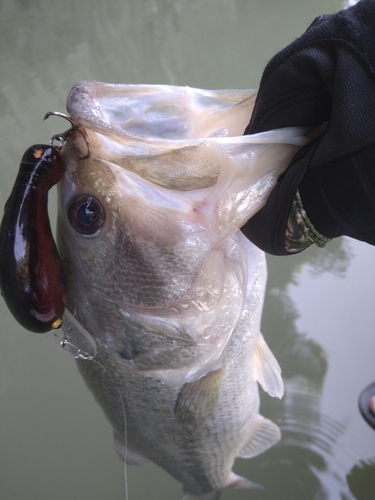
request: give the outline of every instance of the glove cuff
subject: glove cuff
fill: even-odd
[[[298,189],[293,199],[286,228],[285,239],[285,248],[288,254],[293,254],[298,253],[315,243],[318,247],[323,248],[330,240],[316,230],[303,207],[299,191]]]

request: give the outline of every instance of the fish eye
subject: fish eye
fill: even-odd
[[[93,236],[97,234],[103,225],[105,220],[105,215],[103,207],[97,199],[92,196],[85,194],[80,194],[74,198],[70,206],[68,213],[70,223],[77,232],[85,236]]]

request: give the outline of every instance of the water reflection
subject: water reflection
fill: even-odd
[[[269,274],[275,277],[267,288],[262,327],[264,331],[268,331],[278,325],[278,334],[273,335],[270,341],[271,346],[283,368],[283,376],[288,379],[294,377],[304,377],[317,389],[322,387],[327,369],[327,356],[321,345],[306,334],[297,330],[296,321],[300,314],[289,292],[290,283],[298,283],[300,270],[308,264],[309,272],[315,277],[325,272],[329,272],[335,275],[343,277],[353,255],[350,247],[344,239],[338,239],[333,241],[323,250],[313,247],[295,257],[295,261],[289,258],[282,258],[282,266],[279,259],[268,257]]]
[[[268,287],[262,327],[264,332],[278,324],[278,333],[268,340],[282,367],[285,386],[285,396],[282,401],[275,403],[263,398],[262,407],[266,415],[270,412],[282,430],[282,440],[276,447],[268,451],[267,463],[253,465],[263,477],[267,474],[275,480],[267,484],[265,499],[312,498],[372,499],[374,487],[373,474],[374,465],[373,460],[359,461],[361,456],[373,453],[362,439],[354,440],[348,430],[350,421],[337,407],[338,418],[324,413],[322,402],[322,393],[330,361],[330,357],[322,345],[307,334],[298,331],[299,312],[290,294],[291,283],[297,284],[300,280],[299,273],[307,266],[312,279],[328,272],[337,277],[344,278],[354,253],[348,240],[340,239],[333,242],[323,251],[304,252],[298,256],[298,261],[294,267],[289,258],[284,259],[285,265]],[[279,259],[269,258],[269,265],[271,278]],[[295,471],[295,476],[288,477],[287,469]],[[278,480],[284,485],[280,490],[275,484]],[[374,443],[373,435],[369,432],[370,442]],[[316,304],[310,303],[311,308],[317,308]],[[360,486],[359,477],[364,481]],[[321,314],[318,308],[316,314]]]
[[[294,499],[343,499],[372,500],[374,489],[374,461],[370,459],[366,462],[359,460],[362,451],[349,452],[346,446],[342,445],[347,428],[347,423],[333,418],[321,412],[320,406],[320,394],[302,379],[293,379],[286,382],[286,394],[283,402],[278,404],[279,410],[276,419],[282,430],[282,441],[268,452],[262,461],[258,458],[254,458],[251,469],[253,479],[268,478],[264,495],[255,498],[262,498],[269,500],[277,498],[281,500]],[[238,464],[238,471],[243,474],[246,469],[243,464]],[[357,448],[359,443],[351,442],[352,448]],[[268,405],[264,399],[263,408]]]
[[[295,471],[297,480],[290,482],[290,488],[294,490],[294,498],[303,497],[306,492],[306,485],[309,484],[309,498],[330,498],[334,494],[349,494],[345,479],[347,469],[341,464],[346,461],[343,456],[337,459],[337,443],[347,428],[344,423],[337,421],[322,413],[320,409],[320,393],[303,379],[294,378],[286,383],[286,395],[283,403],[278,422],[281,427],[283,436],[281,444],[276,454],[275,467],[278,459],[281,467],[291,466]],[[280,498],[290,498],[291,491],[283,492]]]
[[[375,498],[375,483],[374,479],[375,475],[375,461],[361,461],[354,466],[350,471],[347,476],[347,481],[351,492],[357,500],[371,500]]]

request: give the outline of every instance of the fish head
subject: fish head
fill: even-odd
[[[59,243],[65,257],[69,255],[75,262],[74,267],[78,267],[82,286],[91,293],[104,293],[108,297],[114,295],[125,304],[143,306],[167,306],[179,298],[189,289],[205,252],[212,247],[215,234],[202,211],[209,202],[206,196],[186,192],[182,194],[177,191],[161,187],[111,162],[93,157],[81,161],[69,150],[67,159],[68,170],[59,187],[60,199],[59,222]],[[109,288],[103,289],[106,282]]]
[[[159,352],[167,334],[174,349],[177,343],[182,354],[174,358],[177,364],[188,358],[202,361],[202,355],[212,359],[212,345],[221,354],[240,314],[247,291],[247,271],[248,249],[237,231],[264,203],[276,180],[302,142],[300,129],[241,137],[252,111],[256,95],[256,91],[206,91],[184,87],[128,85],[114,85],[95,82],[80,82],[69,92],[67,109],[85,133],[92,152],[86,159],[87,146],[79,133],[70,137],[64,148],[66,171],[59,185],[58,245],[69,280],[69,306],[89,330],[111,338],[112,343],[117,330],[119,339],[131,330],[138,341],[128,341],[126,348],[115,347],[125,359],[142,359],[144,369],[167,363]],[[139,347],[140,324],[146,346]],[[186,352],[193,343],[198,348],[188,356]],[[151,363],[149,355],[139,355],[145,351],[155,353]],[[222,324],[213,326],[217,318],[222,318]],[[207,350],[198,344],[203,337]]]

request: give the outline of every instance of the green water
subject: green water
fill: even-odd
[[[85,78],[116,83],[161,83],[194,86],[200,88],[256,88],[268,58],[305,30],[317,14],[335,12],[344,5],[341,0],[158,0],[56,1],[0,0],[0,207],[4,205],[12,187],[23,151],[32,144],[48,142],[50,136],[60,131],[60,120],[41,121],[46,111],[54,110],[64,111],[67,93],[74,83]],[[265,492],[225,491],[223,500],[259,499],[268,500],[344,499],[373,500],[375,479],[375,434],[362,419],[357,408],[357,399],[361,390],[375,378],[375,258],[375,248],[349,239],[338,239],[324,251],[310,250],[296,257],[269,259],[269,278],[262,325],[263,334],[281,364],[286,386],[286,395],[281,403],[262,394],[262,413],[279,424],[284,434],[280,444],[255,459],[236,461],[235,472],[264,485]],[[121,500],[125,498],[124,469],[114,450],[111,429],[79,376],[72,358],[61,352],[43,336],[26,332],[13,319],[0,300],[0,500]],[[129,500],[174,500],[180,497],[180,485],[156,466],[127,469]]]

